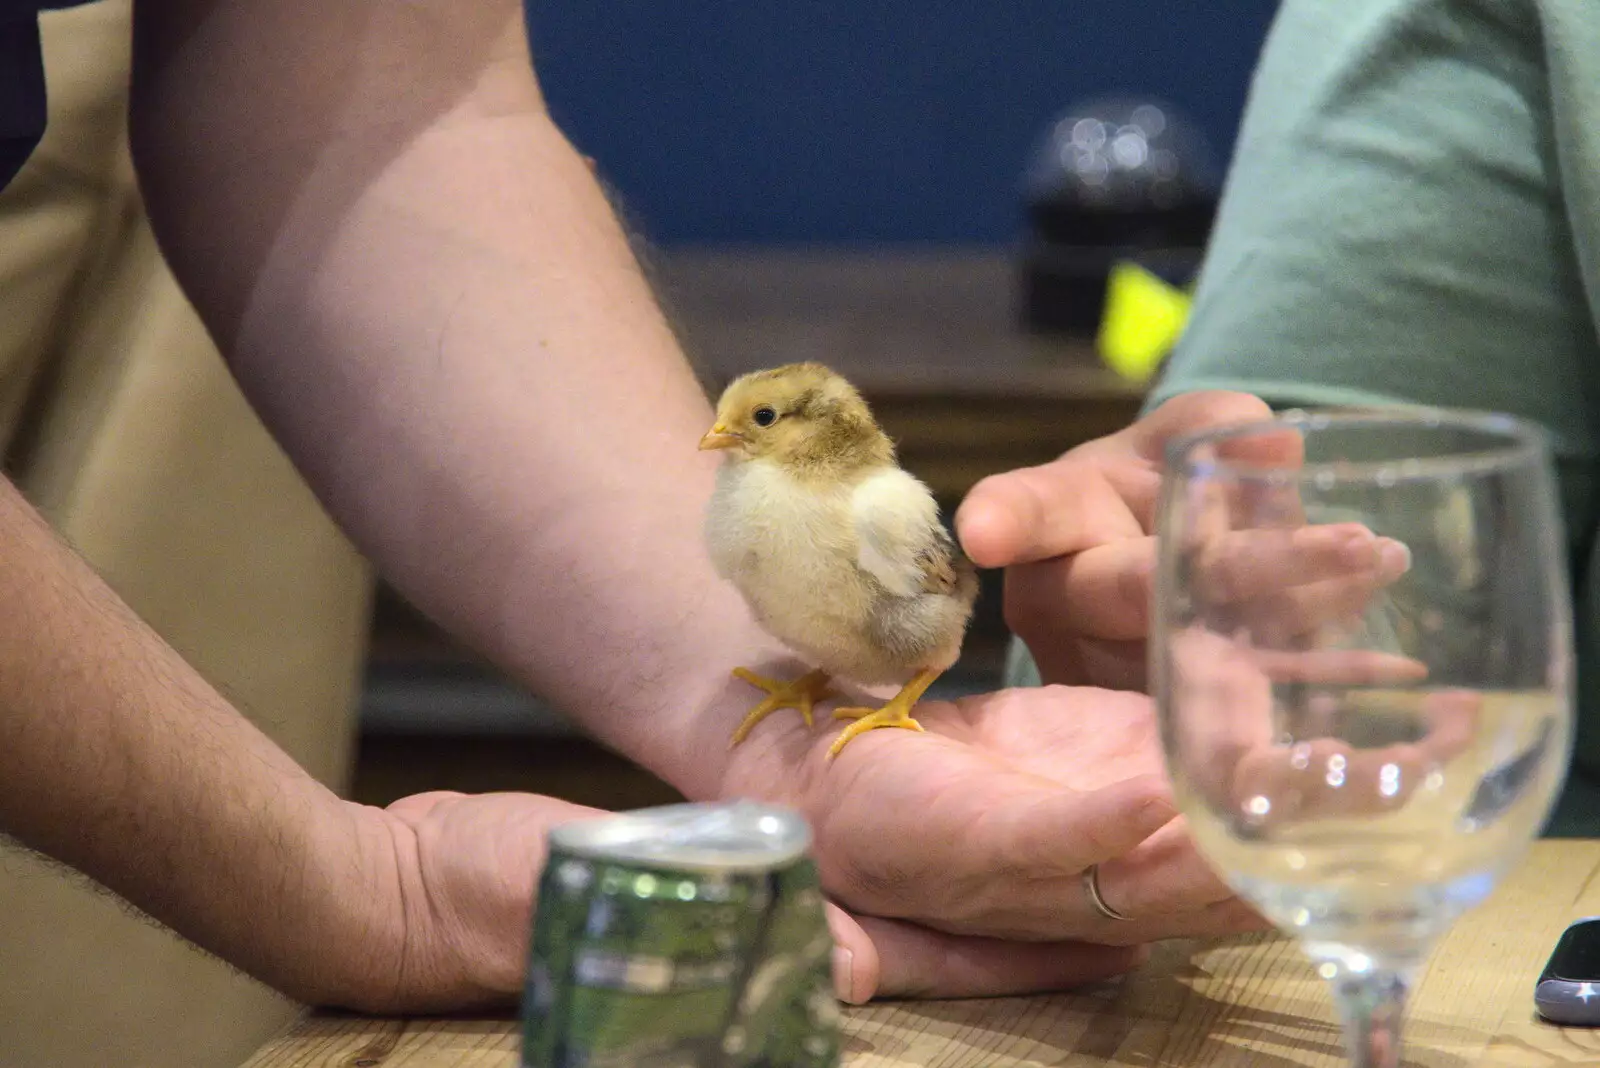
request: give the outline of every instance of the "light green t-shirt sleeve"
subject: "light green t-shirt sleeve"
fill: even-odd
[[[1151,401],[1196,388],[1245,389],[1276,403],[1348,404],[1413,402],[1486,408],[1523,415],[1546,426],[1563,457],[1593,459],[1598,452],[1594,410],[1600,387],[1594,322],[1576,249],[1600,221],[1568,210],[1562,184],[1562,135],[1584,120],[1558,112],[1537,5],[1525,2],[1440,4],[1421,0],[1292,0],[1281,9],[1263,51],[1220,213],[1184,337]],[[1559,103],[1595,105],[1568,92]],[[1600,50],[1589,74],[1600,79]]]
[[[1591,0],[1491,0],[1446,4],[1420,0],[1287,0],[1277,15],[1259,63],[1220,211],[1184,335],[1149,403],[1201,388],[1252,392],[1279,406],[1418,403],[1491,409],[1523,416],[1547,428],[1557,452],[1580,624],[1579,769],[1600,780],[1600,659],[1594,652],[1599,604],[1588,578],[1595,541],[1597,461],[1600,457],[1600,365],[1594,311],[1600,280],[1600,20]],[[1008,663],[1008,683],[1037,684],[1038,672],[1019,645]]]

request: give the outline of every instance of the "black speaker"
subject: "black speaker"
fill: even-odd
[[[1021,255],[1021,315],[1028,330],[1093,335],[1099,328],[1110,270],[1117,261],[1133,261],[1175,285],[1188,285],[1198,267],[1215,215],[1222,177],[1213,149],[1198,127],[1163,101],[1109,97],[1077,103],[1047,127],[1036,146],[1023,179],[1027,229]]]

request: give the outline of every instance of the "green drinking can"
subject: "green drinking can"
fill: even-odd
[[[553,830],[535,914],[523,1008],[523,1068],[836,1068],[840,1059],[839,1013],[831,982],[831,941],[806,821],[788,809],[748,802],[664,806],[566,824]]]

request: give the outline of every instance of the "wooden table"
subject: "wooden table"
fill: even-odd
[[[1341,1065],[1343,1055],[1326,990],[1292,944],[1275,936],[1209,944],[1163,944],[1146,967],[1118,985],[1079,994],[990,1000],[886,1003],[847,1012],[846,1063],[851,1068],[1005,1068],[1093,1064],[1213,1066]],[[1415,994],[1407,1025],[1408,1064],[1442,1068],[1600,1063],[1600,1031],[1558,1028],[1539,1021],[1532,1011],[1532,985],[1562,927],[1573,919],[1600,912],[1600,840],[1539,842],[1518,872],[1485,904],[1462,920],[1434,953]],[[515,1068],[518,1039],[514,1017],[437,1020],[375,1019],[316,1014],[261,1050],[245,1068]]]

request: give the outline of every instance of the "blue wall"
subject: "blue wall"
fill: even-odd
[[[1225,158],[1232,145],[1249,75],[1273,9],[1272,0],[856,0],[825,4],[800,0],[528,0],[530,32],[542,82],[556,117],[582,150],[598,159],[634,223],[659,243],[840,243],[878,241],[1000,242],[1020,233],[1019,179],[1030,149],[1048,120],[1077,98],[1114,92],[1156,94],[1190,115]]]

